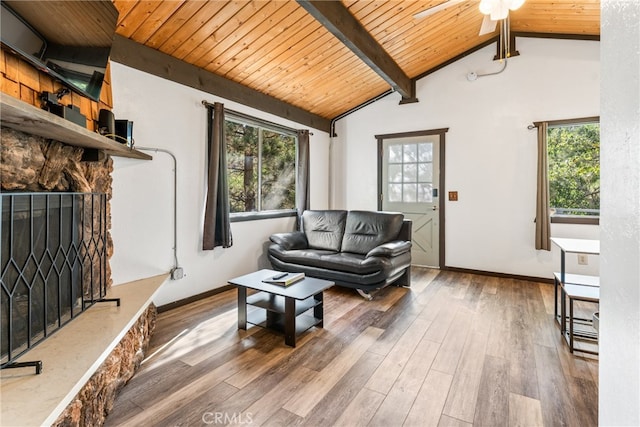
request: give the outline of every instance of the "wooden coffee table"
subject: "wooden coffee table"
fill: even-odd
[[[265,283],[261,280],[270,278],[279,273],[273,270],[264,269],[259,271],[229,280],[229,283],[235,285],[238,289],[238,328],[245,330],[249,324],[283,332],[285,337],[285,344],[295,347],[296,343],[296,336],[315,326],[323,327],[323,291],[333,286],[336,283],[330,281],[308,277],[287,287]],[[248,288],[259,292],[248,295]],[[255,307],[250,312],[247,307]]]

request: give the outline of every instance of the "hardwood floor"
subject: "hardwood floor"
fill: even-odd
[[[238,331],[235,289],[159,315],[151,350],[138,373],[123,389],[107,419],[106,426],[186,426],[234,424],[277,426],[301,425],[310,426],[597,426],[598,358],[570,354],[553,319],[553,286],[547,284],[426,269],[413,268],[411,289],[389,287],[380,292],[372,302],[365,301],[352,290],[335,287],[325,292],[325,329],[315,329],[300,337],[295,350],[284,345],[283,336],[254,327],[246,331]]]

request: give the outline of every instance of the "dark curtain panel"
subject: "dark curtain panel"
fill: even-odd
[[[302,211],[310,209],[310,195],[309,172],[310,166],[309,143],[309,130],[298,130],[298,157],[297,161],[298,165],[296,187],[296,205],[298,212],[298,229],[300,229]]]
[[[219,246],[226,248],[232,246],[232,240],[229,216],[229,201],[227,177],[226,152],[224,133],[224,106],[220,103],[214,103],[213,108],[208,105],[208,178],[203,235],[203,250],[211,250]]]
[[[547,122],[538,123],[538,151],[537,174],[536,216],[535,239],[535,249],[551,251],[550,232],[550,218],[549,195],[548,168],[547,135],[548,126]]]

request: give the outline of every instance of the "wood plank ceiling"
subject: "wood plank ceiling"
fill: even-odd
[[[120,15],[116,31],[119,35],[327,119],[333,118],[388,90],[391,86],[295,1],[145,1],[113,0]],[[414,14],[439,4],[444,0],[414,0],[398,1],[370,0],[341,0],[343,4],[389,55],[409,78],[413,79],[491,40],[497,33],[478,36],[483,17],[478,8],[478,1],[466,0],[421,19],[413,18]],[[600,0],[526,0],[524,6],[511,14],[511,32],[560,37],[598,37],[600,30]]]

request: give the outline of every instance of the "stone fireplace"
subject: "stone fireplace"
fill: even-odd
[[[5,269],[3,281],[24,282],[41,280],[36,276],[46,276],[45,271],[57,275],[60,282],[70,280],[75,274],[78,289],[56,286],[54,291],[44,291],[36,305],[49,304],[51,311],[60,311],[52,317],[48,313],[38,320],[34,335],[41,337],[46,329],[62,322],[56,318],[60,313],[63,323],[71,319],[72,313],[80,314],[83,307],[101,298],[112,286],[109,259],[113,252],[113,243],[109,232],[111,219],[110,211],[112,158],[102,152],[88,161],[82,160],[86,150],[3,126],[1,130],[0,160],[0,179],[4,210],[11,206],[13,225],[39,223],[47,223],[53,234],[66,229],[77,236],[72,249],[63,250],[76,257],[75,267],[84,263],[83,268],[73,268],[74,261],[57,261],[54,253],[41,259],[43,242],[32,235],[40,232],[31,229],[21,232],[28,234],[29,243],[39,255],[32,257],[35,261],[21,260],[15,264],[36,264],[18,280],[11,268]],[[76,395],[53,424],[58,425],[101,425],[110,409],[117,393],[132,376],[142,360],[155,324],[156,307],[149,303],[136,315],[132,325]],[[81,223],[71,221],[66,225],[59,224],[62,220],[35,218],[26,219],[27,211],[34,216],[42,215],[42,204],[55,205],[57,209],[92,219]],[[69,303],[61,309],[51,302],[51,297],[56,293]],[[2,231],[3,258],[7,257],[6,223]],[[67,273],[56,274],[55,262],[67,265]],[[15,378],[11,378],[5,388],[5,375],[3,374],[3,389],[7,390],[14,386]],[[3,363],[10,357],[6,351],[8,344],[3,342]],[[34,372],[22,372],[16,377],[36,377]],[[7,311],[3,301],[1,318],[4,324]],[[71,323],[83,322],[84,312]],[[22,295],[29,293],[24,289],[16,291]],[[32,353],[28,351],[21,359],[27,358]],[[14,317],[24,318],[24,312]],[[18,237],[12,235],[13,245]],[[47,360],[43,369],[47,373]],[[19,304],[14,302],[15,311]],[[60,212],[47,215],[56,216]],[[62,364],[71,362],[57,361]],[[75,227],[82,229],[68,230]]]
[[[0,180],[2,191],[2,255],[1,324],[2,336],[0,361],[5,365],[74,318],[96,301],[103,297],[111,284],[108,259],[114,249],[109,234],[108,200],[111,195],[111,182],[112,160],[108,155],[98,162],[82,162],[84,149],[2,127],[1,140]]]

